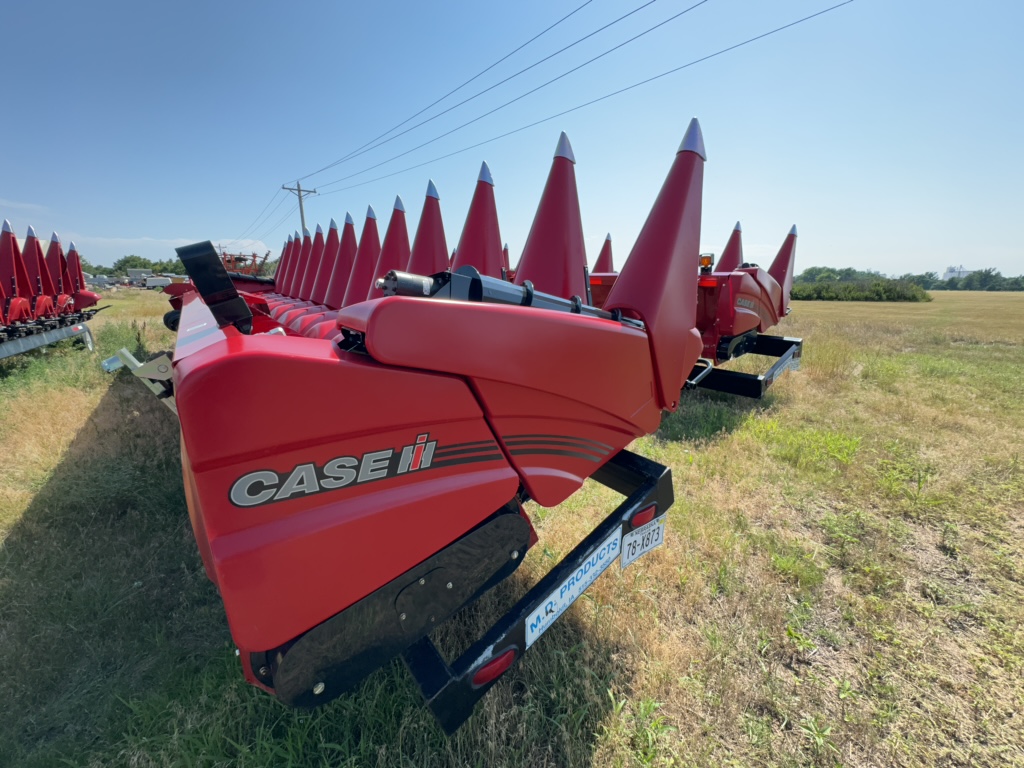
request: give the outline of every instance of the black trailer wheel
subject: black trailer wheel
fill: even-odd
[[[172,310],[163,315],[163,320],[165,327],[174,332],[178,330],[181,312],[178,310]]]

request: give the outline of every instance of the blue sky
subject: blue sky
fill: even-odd
[[[798,269],[813,265],[852,266],[890,273],[940,271],[952,263],[1024,274],[1024,249],[1016,225],[1024,208],[1024,144],[1021,140],[1024,4],[1008,2],[956,3],[937,0],[863,0],[624,94],[473,150],[378,181],[371,180],[479,142],[716,51],[828,7],[837,0],[711,0],[572,75],[424,148],[345,181],[329,184],[416,146],[513,98],[694,4],[698,0],[657,0],[624,21],[403,137],[302,182],[327,193],[306,200],[309,228],[351,211],[360,229],[367,204],[375,206],[383,230],[397,193],[403,195],[414,232],[428,177],[438,185],[450,246],[457,242],[482,159],[492,168],[503,238],[519,258],[561,129],[573,143],[590,262],[610,230],[617,264],[622,264],[656,194],[691,115],[701,119],[709,158],[705,174],[703,249],[720,252],[736,219],[742,220],[747,258],[768,260],[794,222],[799,225]],[[311,2],[33,2],[6,5],[0,59],[7,104],[0,126],[0,212],[22,236],[28,224],[76,241],[87,260],[108,264],[125,253],[168,259],[174,246],[206,238],[227,243],[247,230],[268,203],[273,212],[234,247],[278,250],[300,219],[274,190],[343,156],[400,122],[578,7],[585,0],[518,0],[514,3]],[[468,97],[644,3],[594,1],[433,110]]]

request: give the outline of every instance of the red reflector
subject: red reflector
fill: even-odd
[[[647,508],[635,514],[631,520],[631,525],[633,528],[637,528],[651,521],[654,517],[657,511],[657,505],[652,505]]]
[[[593,285],[601,285],[602,283],[602,279],[591,276],[590,279],[590,284]]]
[[[700,278],[698,282],[700,287],[710,288],[714,288],[718,286],[717,280],[713,278]]]
[[[471,680],[474,687],[480,687],[493,681],[509,669],[516,657],[516,648],[511,648],[480,667]]]

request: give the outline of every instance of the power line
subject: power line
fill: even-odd
[[[282,224],[298,210],[298,204],[296,203],[293,207],[289,209],[285,215],[274,224],[266,230],[258,237],[255,239],[262,241],[268,236],[277,230],[278,227]]]
[[[360,151],[414,119],[471,83],[521,50],[590,4],[594,0],[588,0],[510,52],[436,100],[365,144],[357,148],[342,158],[318,170],[301,177],[296,181],[300,181],[328,169],[333,166],[353,157],[355,153]]]
[[[774,29],[666,71],[594,99],[499,135],[424,162],[387,174],[322,194],[329,195],[353,189],[395,176],[457,155],[521,132],[608,99],[665,77],[793,27],[852,3],[854,0],[845,1]]]
[[[649,0],[633,10],[569,44],[523,69],[488,87],[425,120],[418,123],[374,145],[376,141],[428,109],[428,107],[393,128],[362,147],[337,160],[332,162],[320,169],[300,178],[305,179],[362,155],[396,139],[436,119],[502,85],[597,34],[622,21],[658,1]],[[703,4],[709,0],[702,0],[697,5]]]
[[[344,177],[319,185],[323,187],[328,187],[362,174],[416,151],[481,120],[566,77],[661,27],[704,4],[710,0],[701,0],[697,3],[652,26],[629,39],[572,68],[565,72],[474,118],[408,150]],[[391,138],[396,138],[402,135],[401,133]]]
[[[269,212],[257,218],[255,223],[245,230],[243,234],[231,241],[231,243],[237,242],[241,240],[252,231],[256,229],[267,221],[284,203],[289,198],[285,194],[278,202]],[[283,190],[277,190],[274,197],[282,191]]]
[[[277,197],[281,190],[276,190],[272,197],[250,225],[245,228],[241,234],[229,242],[229,244],[239,241],[254,228],[255,228],[267,210]]]

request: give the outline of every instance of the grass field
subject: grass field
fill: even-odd
[[[98,362],[122,345],[148,353],[173,344],[159,320],[166,307],[159,295],[121,291],[94,323],[99,349],[95,356],[70,346],[0,362],[0,540],[0,766],[319,766],[1024,765],[1024,294],[937,293],[929,304],[798,303],[780,331],[806,338],[803,370],[785,375],[764,403],[691,392],[657,435],[637,441],[633,449],[673,467],[677,501],[670,514],[667,544],[624,572],[611,568],[487,697],[467,725],[448,740],[420,706],[414,684],[398,662],[372,675],[358,691],[314,712],[290,711],[243,682],[217,594],[204,575],[184,508],[174,416],[128,374],[104,375]],[[530,509],[541,539],[514,578],[436,633],[443,648],[461,647],[577,541],[617,500],[612,492],[591,484],[556,510]]]

